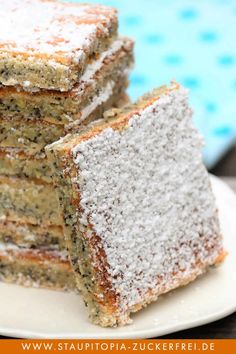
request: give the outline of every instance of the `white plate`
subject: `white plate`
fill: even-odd
[[[28,289],[14,285],[0,284],[0,333],[3,335],[30,338],[145,338],[158,336],[204,324],[221,318],[236,311],[236,196],[226,185],[216,178],[211,178],[219,209],[222,227],[225,239],[225,246],[229,252],[225,262],[218,268],[212,270],[192,283],[185,287],[174,291],[162,297],[155,303],[133,316],[133,324],[122,328],[106,329],[92,325],[87,318],[87,314],[80,297],[75,295],[39,289]]]

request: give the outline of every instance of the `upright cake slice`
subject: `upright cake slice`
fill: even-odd
[[[67,243],[74,269],[76,273],[78,286],[81,290],[93,322],[105,326],[123,325],[130,322],[130,313],[139,310],[162,294],[192,281],[210,266],[218,263],[223,259],[224,253],[215,202],[207,172],[202,163],[201,154],[202,141],[192,125],[190,109],[188,105],[186,91],[177,84],[173,84],[169,87],[162,87],[143,97],[135,104],[119,110],[113,110],[107,113],[105,118],[89,126],[80,134],[68,136],[53,144],[48,149],[48,156],[56,160],[61,207],[63,211]]]
[[[0,83],[9,86],[21,86],[28,90],[33,90],[41,88],[67,91],[71,89],[83,72],[87,64],[107,48],[116,36],[117,30],[117,17],[116,10],[105,6],[90,4],[69,4],[64,2],[51,0],[1,0],[0,15],[1,19],[0,28]]]

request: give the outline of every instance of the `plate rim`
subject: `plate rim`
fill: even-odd
[[[18,329],[10,330],[2,330],[0,327],[0,334],[7,337],[23,339],[23,338],[32,339],[107,339],[148,339],[162,336],[175,333],[179,331],[185,330],[193,328],[207,324],[218,320],[228,316],[232,314],[236,311],[236,305],[235,305],[221,311],[208,315],[207,317],[203,317],[199,319],[194,320],[175,325],[172,327],[167,327],[157,333],[157,329],[155,328],[152,330],[148,329],[129,332],[127,331],[120,334],[115,334],[115,327],[114,330],[114,335],[109,332],[109,338],[106,333],[96,334],[91,335],[87,334],[82,336],[77,333],[73,333],[65,335],[61,334],[55,335],[56,334],[51,335],[46,333],[25,330],[18,332]],[[125,328],[128,329],[127,325]]]

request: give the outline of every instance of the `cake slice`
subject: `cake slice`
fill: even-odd
[[[91,4],[69,4],[64,2],[51,0],[2,0],[0,10],[1,23],[0,40],[0,83],[6,86],[20,86],[27,90],[33,90],[41,88],[63,91],[70,90],[84,71],[88,63],[100,55],[108,47],[117,34],[117,14],[115,9],[106,6]]]
[[[201,155],[202,141],[192,123],[191,117],[192,113],[188,103],[186,91],[174,82],[168,87],[162,87],[146,95],[133,104],[123,109],[107,112],[104,119],[92,124],[79,134],[67,136],[47,148],[49,158],[56,163],[57,176],[55,182],[58,186],[59,197],[64,217],[64,225],[67,244],[77,280],[77,286],[81,291],[93,322],[102,326],[115,326],[130,323],[130,314],[139,310],[151,302],[157,300],[158,296],[178,287],[187,284],[206,271],[209,267],[223,261],[224,252],[215,201],[208,174],[203,164]]]
[[[78,81],[70,91],[66,92],[43,90],[36,92],[28,92],[20,90],[18,87],[10,87],[4,86],[0,87],[0,111],[1,119],[17,118],[23,122],[23,117],[37,122],[43,120],[47,122],[64,125],[71,123],[77,120],[81,122],[87,118],[85,114],[82,114],[83,110],[87,111],[86,107],[94,100],[99,101],[99,97],[108,85],[116,87],[115,93],[122,88],[123,83],[127,78],[133,64],[133,41],[124,37],[115,39],[107,50],[103,52],[100,56],[87,65],[85,71]],[[14,120],[12,120],[11,124],[14,124]]]

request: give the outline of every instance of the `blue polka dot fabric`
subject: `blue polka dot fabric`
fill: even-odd
[[[190,96],[191,104],[194,110],[194,122],[204,137],[206,144],[204,151],[204,161],[209,168],[213,167],[216,163],[236,140],[236,47],[235,43],[236,33],[236,4],[235,0],[142,0],[90,0],[90,2],[97,2],[116,7],[119,11],[120,27],[120,33],[134,38],[136,42],[136,65],[131,77],[131,83],[129,91],[132,99],[136,99],[140,95],[157,86],[168,83],[174,79],[190,89]]]

